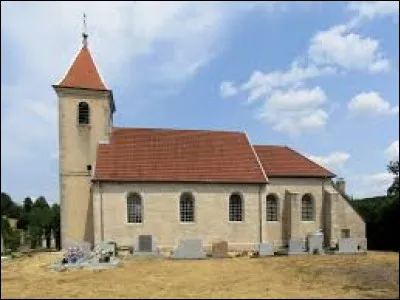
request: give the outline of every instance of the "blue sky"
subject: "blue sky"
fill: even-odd
[[[84,11],[88,16],[89,47],[107,86],[113,90],[116,103],[115,126],[237,130],[245,131],[253,144],[279,144],[288,145],[345,178],[349,194],[360,197],[384,194],[392,179],[385,169],[389,160],[398,159],[399,131],[399,2],[239,2],[115,2],[1,2],[1,188],[19,202],[25,197],[43,195],[51,202],[58,202],[58,149],[56,96],[51,86],[62,78],[81,46],[82,16]]]

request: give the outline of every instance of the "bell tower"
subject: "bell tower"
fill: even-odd
[[[92,173],[96,157],[96,153],[99,142],[110,138],[115,107],[113,99],[112,91],[107,88],[100,76],[88,47],[88,35],[86,31],[86,18],[84,14],[83,45],[64,78],[57,84],[53,86],[58,98],[59,150],[59,180],[61,216],[61,244],[62,248],[68,247],[69,242],[88,242],[93,245],[94,240],[93,217],[93,208],[91,186]]]

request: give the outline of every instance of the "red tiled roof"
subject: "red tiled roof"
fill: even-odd
[[[68,71],[64,79],[59,83],[58,87],[70,87],[91,89],[98,90],[107,90],[107,89],[100,77],[100,76],[88,48],[85,46],[83,46],[72,65]]]
[[[254,148],[268,177],[335,177],[336,175],[312,161],[289,147],[283,146],[261,145],[254,145]]]
[[[195,130],[150,129],[114,128],[111,139],[109,144],[99,144],[93,181],[158,181],[173,182],[171,181],[194,182],[247,183],[266,183],[266,179],[249,142],[245,134],[238,132],[205,131]]]

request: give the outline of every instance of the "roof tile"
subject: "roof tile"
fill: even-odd
[[[335,177],[336,175],[292,149],[286,146],[264,145],[254,145],[254,148],[268,177]]]
[[[65,77],[61,81],[58,86],[61,87],[82,88],[98,90],[108,90],[100,77],[100,76],[93,59],[88,49],[85,45],[80,51],[67,73]]]
[[[229,132],[196,130],[113,128],[110,144],[100,144],[98,150],[94,181],[167,181],[245,183],[265,183],[266,180],[245,134],[238,132]]]

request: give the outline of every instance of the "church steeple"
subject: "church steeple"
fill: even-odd
[[[83,21],[83,30],[82,34],[83,40],[83,45],[81,49],[70,68],[65,76],[57,86],[59,87],[80,88],[96,90],[101,90],[105,91],[108,90],[101,78],[91,54],[87,45],[88,41],[88,37],[86,25],[86,14],[84,14]]]
[[[58,85],[60,87],[83,88],[87,89],[100,90],[108,90],[102,80],[96,67],[93,59],[87,46],[85,43],[65,76]]]

